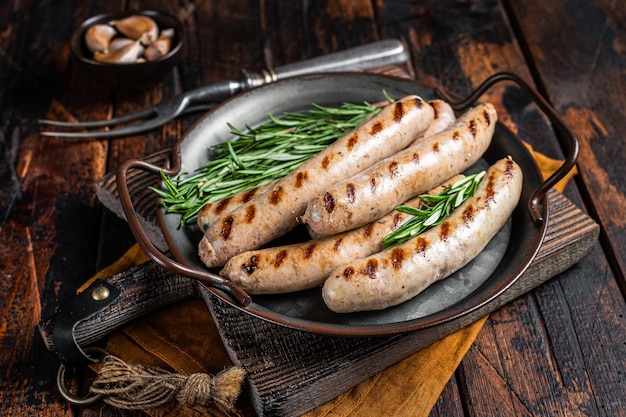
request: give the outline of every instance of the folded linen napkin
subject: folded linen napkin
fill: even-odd
[[[336,416],[341,417],[358,416],[362,417],[386,415],[418,417],[428,416],[446,384],[471,346],[487,318],[483,317],[472,324],[438,341],[359,384],[333,400],[307,413],[305,417]],[[206,304],[201,299],[192,299],[176,303],[128,324],[110,337],[107,351],[126,362],[158,367],[187,375],[194,373],[216,374],[232,366]],[[212,405],[188,407],[172,402],[144,410],[150,417],[189,417],[234,415],[244,417],[256,415],[252,406],[245,396],[241,396],[233,409],[225,412]],[[136,244],[115,263],[92,278],[103,278],[148,260],[148,258]],[[545,177],[550,176],[562,163],[536,152],[528,145]],[[555,188],[561,192],[576,172],[574,168]]]

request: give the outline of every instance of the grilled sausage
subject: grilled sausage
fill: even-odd
[[[229,213],[240,205],[252,200],[253,198],[266,192],[272,185],[275,181],[257,187],[248,191],[237,194],[215,202],[205,204],[198,213],[197,224],[201,231],[204,231],[220,217]]]
[[[488,148],[493,135],[497,119],[496,111],[491,104],[477,105],[460,116],[452,126],[445,130],[415,143],[398,153],[381,161],[353,177],[337,182],[309,202],[302,220],[316,235],[331,235],[364,225],[382,216],[401,203],[424,192],[474,164]]]
[[[206,230],[198,246],[198,254],[208,268],[223,265],[227,259],[239,253],[257,248],[284,234],[297,225],[299,216],[303,214],[308,200],[339,179],[349,177],[404,148],[427,129],[434,117],[434,111],[430,105],[417,96],[408,96],[383,108],[376,116],[369,119],[321,152],[281,179],[266,193],[240,206],[230,213],[222,217]]]
[[[263,193],[268,190],[273,182],[271,182],[248,191],[214,202],[205,204],[198,214],[197,223],[201,231],[204,231],[220,217],[229,213],[240,205]],[[426,137],[439,132],[450,126],[455,121],[455,115],[454,111],[448,103],[440,99],[436,99],[428,102],[434,110],[434,117],[432,122],[428,129],[416,140],[420,140]]]
[[[416,139],[413,143],[423,140],[425,138],[443,131],[453,124],[456,119],[454,111],[448,103],[439,99],[435,99],[428,102],[434,110],[434,117],[433,121],[427,130]],[[330,235],[326,234],[318,233],[312,229],[307,224],[307,231],[309,236],[313,239],[319,239]]]
[[[433,283],[450,275],[468,263],[480,252],[507,221],[519,201],[522,188],[522,169],[510,158],[504,158],[492,165],[481,182],[475,194],[454,210],[446,220],[439,225],[394,248],[351,263],[344,264],[332,272],[324,284],[322,294],[325,304],[333,311],[340,313],[382,309],[399,304],[412,298]]]
[[[417,140],[421,140],[434,134],[440,133],[440,132],[445,130],[455,122],[456,118],[454,111],[448,103],[440,99],[436,99],[428,102],[434,110],[434,117],[433,121],[429,127]]]
[[[411,216],[394,210],[394,211],[381,219],[359,228],[344,233],[306,242],[245,252],[231,258],[220,272],[220,275],[232,281],[250,294],[275,294],[299,291],[321,286],[332,270],[344,263],[371,255],[382,250],[382,239],[407,221]],[[463,177],[459,174],[446,183],[431,190],[428,194],[435,194],[441,192]],[[405,204],[419,208],[421,200],[416,197]]]

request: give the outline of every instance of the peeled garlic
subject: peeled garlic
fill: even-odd
[[[110,22],[111,25],[116,28],[118,32],[127,37],[136,40],[140,39],[143,35],[146,40],[150,43],[157,39],[159,30],[157,23],[151,17],[140,15],[133,15],[126,18]]]
[[[112,40],[109,45],[109,51],[114,51],[118,50],[135,42],[137,42],[129,38],[123,37],[117,37]]]
[[[87,48],[92,52],[101,51],[107,51],[112,38],[117,34],[116,30],[112,27],[108,25],[104,24],[97,24],[88,28],[85,34],[85,41]]]
[[[151,43],[146,49],[144,53],[146,60],[152,61],[166,55],[170,51],[172,39],[174,35],[174,29],[166,29],[161,32],[158,39]]]
[[[125,64],[132,63],[152,61],[168,54],[171,49],[172,40],[175,34],[174,29],[165,29],[159,35],[159,27],[155,20],[148,16],[136,14],[122,19],[111,21],[107,24],[97,24],[87,29],[85,36],[85,41],[89,50],[93,53],[93,59],[100,62]]]
[[[117,50],[106,52],[100,52],[96,51],[94,54],[94,59],[99,62],[109,63],[124,64],[135,63],[143,53],[145,48],[139,41],[135,41],[130,44],[124,46]]]

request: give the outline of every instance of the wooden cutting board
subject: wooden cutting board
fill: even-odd
[[[232,361],[247,372],[247,388],[258,416],[298,416],[336,397],[359,383],[451,333],[469,324],[538,286],[576,263],[588,252],[598,239],[599,226],[557,190],[551,190],[548,194],[549,214],[546,235],[536,257],[525,273],[506,291],[493,301],[465,316],[438,326],[409,333],[384,337],[348,338],[325,336],[277,325],[241,312],[206,289],[199,289],[211,312]],[[166,247],[154,217],[154,200],[142,179],[129,179],[132,194],[138,202],[152,201],[152,204],[137,204],[136,208],[150,238],[160,248]],[[103,204],[119,216],[124,217],[117,195],[114,177],[110,175],[97,182],[97,193]],[[167,151],[146,158],[153,164],[168,159]]]

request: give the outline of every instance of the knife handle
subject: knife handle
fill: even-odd
[[[88,287],[62,305],[55,315],[39,324],[39,331],[46,346],[50,351],[55,351],[63,363],[70,364],[88,363],[91,359],[83,349],[102,340],[106,336],[123,325],[143,315],[175,302],[197,296],[194,280],[171,273],[152,261],[149,261],[113,275],[103,280],[96,280]]]

